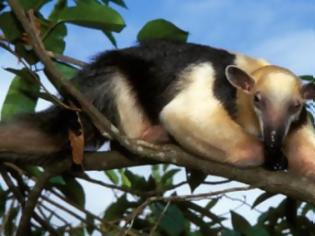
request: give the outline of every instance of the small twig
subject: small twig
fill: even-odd
[[[1,174],[5,182],[9,188],[13,193],[21,205],[22,206],[26,205],[25,204],[25,202],[23,194],[21,192],[14,184],[11,180],[9,176],[6,172],[5,170],[1,170]],[[52,235],[58,236],[59,234],[56,230],[49,225],[47,221],[43,220],[37,213],[34,213],[34,219],[45,229]]]
[[[33,214],[36,203],[49,178],[52,176],[50,172],[45,172],[41,178],[38,181],[32,190],[32,192],[30,192],[28,200],[25,205],[23,211],[19,226],[18,227],[16,235],[21,236],[25,235],[25,232],[28,232],[30,221]]]
[[[55,206],[61,210],[65,212],[82,222],[86,222],[86,219],[78,214],[68,209],[68,208],[57,202],[52,200],[49,198],[45,196],[41,196],[41,200],[42,199],[47,202]]]
[[[169,201],[168,201],[163,210],[159,216],[159,217],[155,224],[151,230],[149,234],[149,236],[154,236],[154,234],[161,221],[169,207],[171,202]]]
[[[255,211],[261,214],[264,212],[262,211],[261,211],[256,208],[252,208],[252,205],[246,202],[246,198],[242,199],[236,198],[229,196],[226,194],[225,194],[222,196],[233,201],[237,201],[243,204],[244,205],[245,205]]]
[[[51,209],[47,206],[45,205],[47,204],[39,203],[39,207],[37,208],[41,209],[42,208],[47,211],[53,216],[55,217],[62,222],[67,226],[71,225],[69,223],[69,222],[62,217],[53,210]]]
[[[64,63],[71,64],[81,67],[81,68],[87,65],[88,63],[82,61],[72,57],[64,55],[58,54],[52,53],[54,52],[48,51],[50,52],[47,52],[49,56],[55,59]]]
[[[180,203],[176,203],[181,205],[186,208],[184,209],[188,208],[192,210],[201,214],[201,215],[206,217],[210,219],[214,222],[221,226],[223,228],[225,228],[223,224],[222,224],[220,219],[216,214],[212,213],[209,209],[202,207],[196,203],[187,201],[187,202]]]
[[[232,181],[230,180],[222,180],[220,181],[206,181],[202,182],[202,184],[215,185],[219,185],[229,183]]]
[[[160,201],[168,202],[181,201],[197,201],[207,199],[214,196],[219,195],[225,194],[225,193],[241,191],[246,191],[251,189],[254,187],[247,186],[245,187],[240,187],[230,188],[213,192],[208,193],[196,194],[188,195],[172,196],[168,197],[158,196],[150,197],[134,210],[126,219],[125,225],[124,228],[127,228],[128,223],[135,219],[145,208],[145,207],[153,202]]]
[[[122,187],[110,184],[108,184],[98,180],[90,178],[89,176],[83,173],[79,173],[75,175],[75,176],[81,179],[98,185],[103,187],[118,190],[127,193],[128,193],[140,196],[145,196],[150,195],[143,192],[137,191],[126,187]]]

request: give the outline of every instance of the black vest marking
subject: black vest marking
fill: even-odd
[[[307,121],[308,113],[305,107],[305,105],[302,109],[300,116],[300,118],[296,121],[292,123],[290,128],[289,133],[302,127],[302,126],[307,124]]]
[[[236,108],[235,104],[236,90],[229,83],[225,77],[224,71],[226,66],[234,63],[235,56],[226,51],[196,44],[186,43],[181,43],[169,41],[151,40],[140,43],[138,46],[119,50],[110,51],[99,55],[94,62],[84,69],[77,77],[78,82],[80,89],[85,91],[86,94],[93,93],[93,103],[113,120],[117,117],[113,117],[114,104],[112,104],[112,94],[110,89],[105,89],[106,82],[109,88],[114,79],[112,75],[115,71],[123,74],[128,80],[133,90],[140,105],[152,123],[158,123],[158,116],[163,107],[180,91],[176,91],[176,82],[180,79],[180,75],[186,68],[195,64],[209,62],[213,65],[216,76],[214,87],[214,95],[224,106],[232,117],[235,115]],[[98,87],[102,87],[105,91],[98,91],[98,96],[94,90]]]

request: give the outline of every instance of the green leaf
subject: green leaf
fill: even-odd
[[[105,174],[113,184],[118,185],[119,183],[119,178],[115,170],[109,170],[104,172]]]
[[[95,4],[83,4],[83,3],[75,7],[69,7],[62,10],[59,15],[58,20],[71,23],[82,26],[108,31],[120,32],[125,26],[125,24],[120,14],[111,8],[106,6]]]
[[[162,164],[162,167],[163,171],[169,170],[167,169],[172,165],[168,164]]]
[[[121,176],[122,186],[125,187],[129,188],[131,187],[131,183],[127,176],[125,174],[125,170],[123,170],[120,172]]]
[[[314,205],[310,204],[311,203],[306,203],[302,210],[301,215],[305,215],[310,211],[315,212],[315,208]]]
[[[163,19],[157,19],[148,22],[143,27],[138,34],[137,38],[139,42],[140,41],[151,39],[167,39],[182,42],[187,42],[188,32],[184,31],[176,26],[172,23]]]
[[[55,186],[56,185],[66,185],[66,183],[62,176],[55,176],[49,179],[49,183]]]
[[[315,78],[311,75],[304,75],[299,77],[302,78],[300,79],[307,81],[314,82],[315,80]]]
[[[287,198],[286,198],[275,208],[276,207],[271,207],[264,213],[260,215],[258,219],[258,223],[259,225],[263,225],[266,221],[270,225],[276,225],[279,218],[284,218],[286,215],[286,210]]]
[[[248,236],[253,236],[251,235],[260,236],[269,236],[270,234],[268,232],[264,227],[260,226],[252,226],[254,227],[250,227],[247,231],[245,235]]]
[[[59,71],[59,72],[63,74],[64,78],[69,80],[71,79],[77,74],[78,70],[78,69],[68,64],[67,64],[60,62],[56,61],[58,62],[55,62],[55,65]]]
[[[50,20],[55,21],[57,20],[60,13],[63,9],[67,7],[67,0],[57,0],[56,4],[55,4],[53,9],[50,14],[48,18]]]
[[[251,227],[251,226],[247,220],[242,216],[233,211],[231,211],[231,219],[234,231],[235,230],[236,230],[241,233],[246,234],[246,231],[250,229]]]
[[[222,236],[242,236],[241,233],[238,232],[233,230],[228,229],[224,229],[222,232]]]
[[[153,178],[157,181],[155,182],[160,182],[161,177],[160,166],[161,165],[152,165],[151,169]]]
[[[94,225],[95,225],[94,218],[91,214],[87,214],[86,217],[87,224],[86,228],[88,233],[90,234],[88,235],[92,235],[93,232],[95,228]]]
[[[71,228],[69,234],[69,236],[85,236],[84,228],[80,227],[76,228]]]
[[[178,169],[173,169],[169,170],[163,174],[163,175],[160,182],[161,182],[162,185],[166,187],[170,186],[173,182],[173,179],[174,175],[180,171],[180,169],[176,168]]]
[[[0,15],[0,28],[3,32],[7,40],[11,42],[21,37],[23,31],[18,21],[14,15],[10,12],[5,12]]]
[[[28,176],[34,177],[37,178],[41,176],[42,175],[42,171],[38,168],[40,167],[34,166],[27,166],[23,169],[27,172]]]
[[[135,203],[127,200],[127,195],[125,194],[118,198],[116,202],[110,205],[105,212],[104,219],[107,220],[114,220],[123,218],[124,214],[130,207],[134,207],[135,205]]]
[[[5,69],[17,75],[12,81],[5,99],[1,113],[1,119],[6,120],[10,119],[18,114],[23,113],[29,113],[34,112],[38,99],[37,95],[40,89],[40,85],[34,80],[36,80],[31,73],[31,72],[24,68],[23,70]]]
[[[127,9],[127,7],[124,1],[122,0],[102,0],[102,2],[103,2],[107,5],[110,3],[108,2],[112,2],[122,7]]]
[[[215,206],[219,200],[221,198],[214,198],[216,199],[211,199],[208,203],[205,208],[208,210],[209,210]]]
[[[201,172],[202,171],[191,170],[193,169],[189,169],[185,168],[186,172],[187,180],[192,192],[204,181],[207,176],[207,175]]]
[[[1,186],[0,187],[0,217],[3,217],[4,211],[5,213],[6,206],[7,196],[7,192],[3,190]]]
[[[65,43],[64,39],[67,34],[67,29],[65,25],[63,24],[59,24],[51,30],[47,36],[43,41],[46,50],[51,51],[55,53],[62,54],[64,51],[65,47]],[[45,29],[42,30],[45,31],[49,29],[47,28]]]
[[[76,179],[72,177],[64,176],[65,185],[59,185],[55,186],[56,188],[60,190],[69,201],[76,204],[81,207],[84,208],[85,204],[85,195],[84,190],[81,185]]]
[[[271,193],[266,192],[264,193],[263,193],[259,196],[258,196],[252,205],[252,209],[256,207],[256,206],[272,197],[276,195],[275,194],[271,194]]]
[[[185,219],[183,214],[179,208],[175,205],[170,205],[163,216],[160,222],[159,227],[159,228],[163,230],[169,235],[175,236],[179,235],[184,231],[185,227]],[[157,203],[153,203],[155,204],[151,204],[151,208],[157,219],[159,218],[165,207],[165,204]]]
[[[115,38],[112,33],[113,32],[108,31],[104,31],[103,29],[103,32],[107,37],[114,47],[117,47],[117,42]]]
[[[146,188],[147,186],[145,178],[141,176],[137,175],[132,172],[128,170],[127,170],[124,172],[125,174],[129,181],[130,179],[131,184],[130,188],[134,190],[140,190],[138,191],[147,190]]]

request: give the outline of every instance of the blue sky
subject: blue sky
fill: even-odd
[[[315,74],[315,0],[267,0],[263,1],[243,0],[125,0],[128,7],[128,10],[114,6],[123,16],[128,26],[117,36],[118,46],[123,47],[135,45],[137,33],[148,20],[159,18],[166,18],[190,33],[189,42],[205,44],[251,55],[257,57],[265,58],[275,64],[287,67],[298,74]],[[100,32],[69,25],[68,42],[65,54],[87,61],[95,54],[100,51],[113,48]],[[3,100],[12,77],[13,76],[0,68],[0,105]],[[16,59],[0,49],[0,67],[7,67],[16,65]],[[99,192],[92,186],[87,186],[94,196],[103,196],[107,199],[112,197],[109,193]],[[93,199],[90,208],[100,209],[99,202],[93,205]],[[228,211],[228,208],[234,205],[226,205],[221,211]],[[44,103],[40,102],[39,107],[43,107]]]
[[[241,0],[161,0],[157,1],[137,0],[127,0],[128,10],[115,7],[123,16],[128,26],[117,37],[119,47],[126,47],[136,43],[136,34],[146,21],[158,18],[166,18],[190,33],[189,42],[200,43],[244,53],[259,57],[263,57],[273,62],[290,68],[298,73],[315,73],[315,3],[311,0],[294,1],[290,0],[271,0],[263,1]],[[82,42],[82,34],[77,32],[82,31],[76,27],[71,27],[72,31],[68,37],[72,44],[68,46],[67,53],[72,54],[75,50],[79,57],[86,60],[90,55],[104,49],[108,48],[109,44],[103,39],[102,34],[95,34],[87,30]],[[93,45],[92,49],[88,45]]]

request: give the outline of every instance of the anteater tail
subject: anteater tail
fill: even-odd
[[[27,159],[38,158],[64,151],[69,149],[68,135],[68,131],[71,124],[69,122],[73,121],[75,117],[75,113],[57,107],[53,107],[49,109],[38,113],[21,115],[9,121],[0,122],[0,146],[1,160],[6,159],[5,154],[8,153],[7,159],[16,159],[28,157]]]

